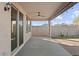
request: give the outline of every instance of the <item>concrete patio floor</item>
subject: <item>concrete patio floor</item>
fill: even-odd
[[[58,44],[59,43],[54,42],[54,41],[53,39],[51,43],[51,40],[49,38],[43,37],[33,37],[29,40],[28,41],[24,46],[16,55],[17,56],[70,56],[72,55],[63,48],[63,47]]]

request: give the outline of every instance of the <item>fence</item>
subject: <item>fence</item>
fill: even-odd
[[[51,35],[54,37],[58,36],[62,34],[66,36],[78,36],[79,34],[79,26],[77,25],[69,25],[67,26],[51,26]],[[49,36],[49,31],[48,26],[32,26],[32,35],[35,36]]]

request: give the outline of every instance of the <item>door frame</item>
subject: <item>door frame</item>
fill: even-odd
[[[21,11],[19,11],[19,9],[14,6],[15,5],[11,3],[11,7],[12,7],[17,10],[17,15],[16,26],[16,30],[17,34],[16,32],[17,42],[17,46],[12,52],[11,50],[11,55],[13,55],[23,43],[20,45],[19,44],[19,12],[20,12],[23,14]],[[23,16],[23,23],[22,21],[24,27],[24,14]],[[24,33],[24,29],[23,27],[23,31]],[[23,39],[24,40],[24,36]],[[11,28],[11,30],[12,30],[12,29]],[[25,41],[23,41],[23,42],[24,42]]]

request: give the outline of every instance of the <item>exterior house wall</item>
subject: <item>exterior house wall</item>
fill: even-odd
[[[61,34],[62,32],[62,34],[71,36],[72,35],[79,35],[79,25],[71,25],[69,26],[52,26],[51,29],[51,35],[53,36],[57,36]],[[44,26],[32,26],[32,35],[35,36],[43,36],[41,35],[45,36],[48,36],[49,34],[49,32],[48,27]]]
[[[7,11],[4,11],[4,7],[6,3],[0,2],[0,55],[10,55],[11,53],[11,10]]]
[[[23,36],[24,34],[24,43],[12,54],[11,49],[11,9],[8,11],[4,11],[4,7],[6,3],[4,2],[0,2],[0,55],[5,56],[3,55],[8,55],[6,56],[10,55],[15,55],[24,45],[27,41],[28,40],[31,38],[31,31],[27,33],[26,32],[26,21],[25,23],[26,19],[26,15],[25,17],[26,13],[21,6],[17,3],[12,3],[17,9],[23,13],[24,17],[23,16],[24,21],[23,19],[24,24],[23,29],[24,29],[23,32],[24,30]]]

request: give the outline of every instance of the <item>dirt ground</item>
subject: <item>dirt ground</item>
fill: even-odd
[[[66,49],[71,55],[75,56],[79,56],[79,39],[55,39],[55,42],[59,44],[63,47],[65,48],[63,49]]]

